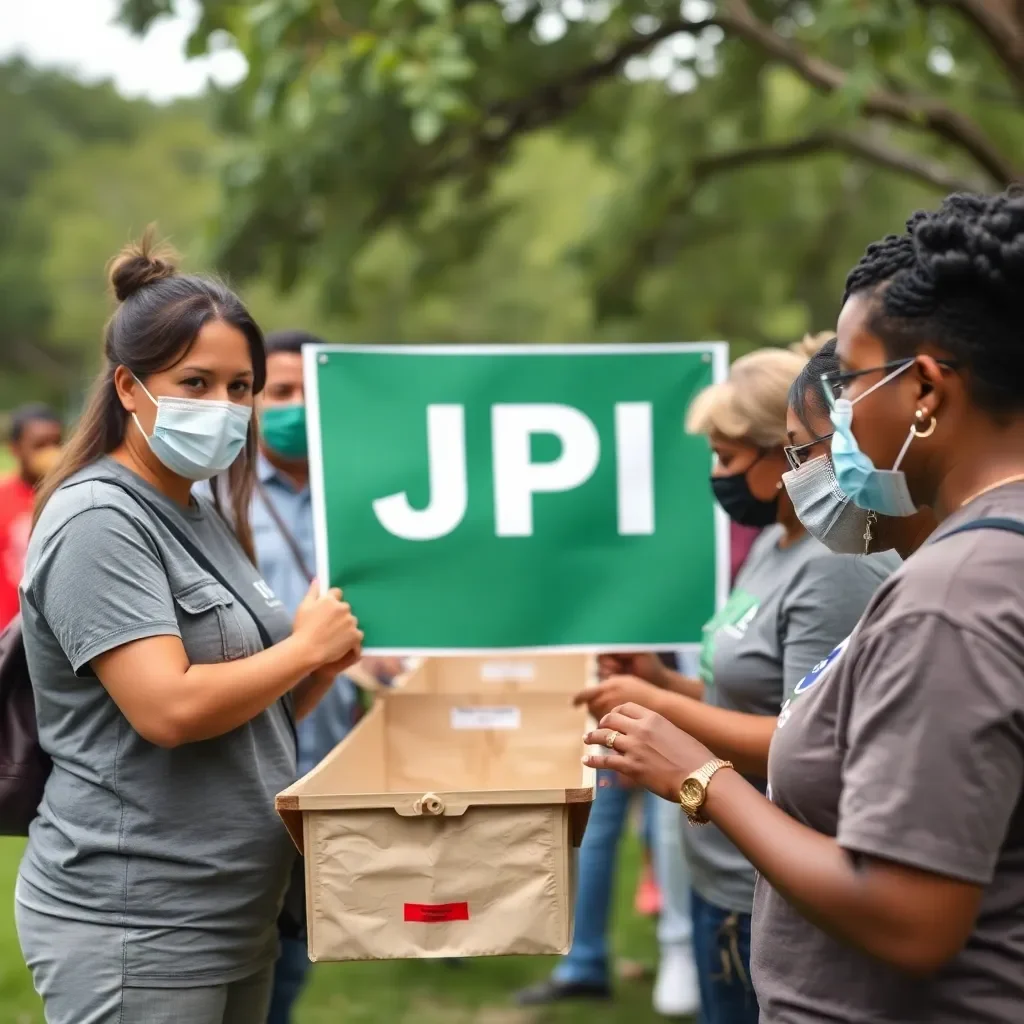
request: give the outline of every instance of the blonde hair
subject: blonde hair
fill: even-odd
[[[807,336],[787,348],[764,348],[739,358],[732,364],[727,381],[711,385],[698,394],[691,404],[686,417],[686,431],[692,434],[720,434],[733,440],[748,441],[760,448],[770,448],[787,443],[786,419],[789,389],[805,364],[832,335],[829,331]]]

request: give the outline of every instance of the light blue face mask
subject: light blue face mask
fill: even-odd
[[[893,517],[905,517],[915,514],[917,507],[910,494],[905,474],[899,468],[912,441],[920,433],[912,423],[904,444],[891,470],[879,470],[867,455],[861,451],[852,430],[853,408],[855,404],[905,371],[914,363],[909,360],[851,401],[844,398],[834,398],[830,390],[825,391],[831,405],[831,419],[835,432],[832,439],[831,456],[837,484],[843,493],[862,509]]]
[[[133,412],[133,418],[153,452],[163,465],[180,476],[193,481],[205,480],[227,470],[240,454],[246,443],[252,412],[252,407],[223,401],[162,396],[155,400],[138,378],[136,382],[154,404],[157,410],[152,434],[147,435]]]

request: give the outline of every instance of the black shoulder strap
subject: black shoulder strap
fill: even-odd
[[[138,503],[143,505],[157,517],[197,564],[207,572],[237,600],[254,621],[260,636],[264,649],[268,649],[275,644],[262,621],[249,604],[227,580],[192,540],[165,511],[114,477],[99,477],[95,478],[118,487]],[[282,705],[294,731],[295,728],[294,716],[287,701],[282,697]]]
[[[944,534],[938,539],[943,540],[958,534],[985,529],[992,529],[1015,533],[1024,536],[1024,521],[1007,518],[992,517],[971,521]]]
[[[308,583],[312,583],[313,574],[307,564],[296,539],[280,514],[262,481],[257,479],[256,488],[259,496],[275,524],[291,555],[297,567],[306,579]]]

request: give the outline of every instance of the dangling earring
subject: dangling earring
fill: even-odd
[[[869,511],[866,520],[866,526],[863,538],[865,543],[864,554],[866,555],[870,553],[870,548],[873,537],[872,532],[872,525],[877,522],[877,514],[873,511]]]
[[[925,416],[924,409],[918,408],[915,414],[916,423],[911,428],[914,436],[918,438],[926,438],[931,436],[937,425],[937,417],[933,415],[929,418],[928,427],[922,427]]]

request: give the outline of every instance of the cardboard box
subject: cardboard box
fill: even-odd
[[[524,655],[477,657],[458,656],[429,658],[397,682],[397,687],[407,693],[485,693],[492,694],[529,692],[575,694],[594,678],[596,667],[595,659],[586,655],[574,654]]]
[[[571,943],[574,897],[574,846],[580,842],[594,792],[594,772],[581,764],[587,711],[570,706],[565,693],[517,693],[513,701],[483,694],[397,692],[379,699],[353,732],[314,770],[278,797],[277,806],[305,858],[309,956],[317,961],[566,953]]]

